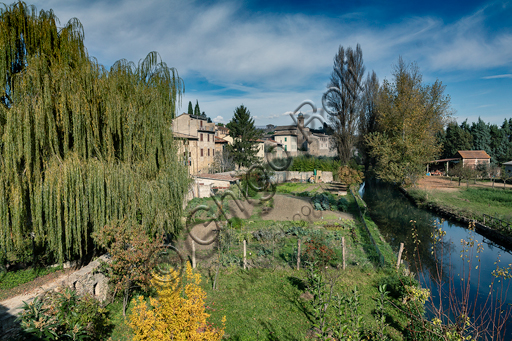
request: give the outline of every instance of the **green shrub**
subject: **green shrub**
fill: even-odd
[[[22,284],[27,283],[32,281],[38,277],[41,277],[54,272],[62,269],[62,267],[50,267],[48,268],[30,268],[16,271],[12,271],[6,272],[0,274],[0,290],[6,290],[14,288]]]
[[[101,340],[106,339],[111,330],[112,326],[108,317],[108,310],[101,307],[99,301],[90,296],[79,296],[75,291],[68,288],[61,292],[55,291],[50,291],[37,298],[30,304],[25,303],[19,318],[21,329],[36,340]]]
[[[244,221],[240,218],[235,216],[235,217],[230,218],[229,221],[232,227],[232,228],[240,230],[243,226],[244,225]]]
[[[348,205],[349,205],[348,201],[344,198],[338,198],[332,194],[328,192],[323,192],[325,193],[316,194],[312,197],[312,201],[313,205],[316,210],[324,211],[329,210],[337,210],[345,212],[348,210]]]

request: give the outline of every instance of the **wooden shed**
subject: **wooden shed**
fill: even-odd
[[[490,161],[491,157],[483,150],[468,150],[464,151],[458,151],[454,156],[454,158],[462,158],[463,166],[466,167],[476,168],[477,165],[481,164],[485,164],[490,165]]]

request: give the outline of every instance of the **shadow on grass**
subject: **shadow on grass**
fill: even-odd
[[[279,331],[280,336],[278,338],[278,332],[272,324],[268,322],[259,320],[259,322],[268,335],[267,340],[272,341],[284,341],[286,340],[295,341],[298,339],[297,338],[288,332],[284,330]]]

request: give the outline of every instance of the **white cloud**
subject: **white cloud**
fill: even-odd
[[[512,78],[512,74],[499,74],[501,75],[497,75],[482,77],[482,79],[493,79],[508,78]]]
[[[391,18],[387,25],[376,25],[364,20],[365,12],[341,13],[338,19],[320,15],[290,14],[249,11],[242,2],[228,1],[203,3],[199,1],[171,1],[148,0],[143,3],[135,0],[82,2],[65,0],[34,1],[38,9],[52,9],[63,24],[73,17],[78,17],[84,26],[86,46],[90,54],[107,67],[117,60],[124,58],[137,62],[151,51],[157,51],[168,65],[176,68],[184,80],[186,91],[182,104],[198,99],[202,110],[209,116],[226,117],[228,122],[235,108],[243,103],[250,109],[253,116],[259,116],[258,125],[270,123],[287,124],[288,118],[282,114],[295,109],[304,99],[313,98],[318,106],[332,69],[333,58],[340,45],[356,47],[357,42],[361,44],[367,70],[375,70],[380,79],[389,78],[399,54],[407,61],[417,61],[427,82],[444,72],[461,71],[464,79],[482,77],[481,73],[475,76],[474,71],[491,71],[500,75],[483,77],[487,79],[508,78],[512,61],[512,35],[507,28],[493,32],[487,27],[494,16],[511,10],[498,5],[490,5],[457,20],[446,23],[440,18],[431,16],[398,18]],[[191,78],[201,78],[211,85],[234,91],[237,95],[226,95],[220,90],[201,90],[199,85],[192,94],[188,85]],[[350,20],[355,16],[363,20]]]
[[[215,117],[213,120],[213,122],[218,123],[224,123],[224,119],[223,117],[219,115],[220,116]]]

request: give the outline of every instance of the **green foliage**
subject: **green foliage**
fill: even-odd
[[[197,100],[196,99],[196,104],[194,108],[194,115],[199,116],[201,116],[201,113],[199,105]]]
[[[99,271],[104,272],[114,286],[116,291],[124,295],[124,314],[129,300],[129,296],[132,286],[139,286],[144,290],[148,290],[156,262],[163,243],[162,236],[150,237],[142,225],[132,223],[128,221],[122,221],[106,226],[94,234],[94,238],[99,245],[107,250],[110,257],[109,262],[102,261]]]
[[[333,172],[334,175],[341,165],[341,161],[337,160],[327,157],[316,157],[308,155],[293,158],[292,163],[289,168],[290,171],[311,172],[315,170],[328,171]]]
[[[12,271],[0,273],[0,290],[6,290],[14,288],[20,285],[34,280],[35,279],[57,271],[62,269],[62,267],[50,267],[46,268],[30,268],[16,271]]]
[[[243,228],[244,224],[244,220],[238,217],[235,216],[231,218],[230,217],[229,221],[231,225],[232,228],[237,229],[239,230]]]
[[[188,115],[194,115],[194,112],[191,101],[189,101],[188,108]]]
[[[327,192],[323,192],[325,193],[316,194],[311,198],[314,208],[317,210],[323,211],[332,210],[332,211],[339,210],[339,211],[346,212],[348,208],[348,201],[342,197],[338,198],[331,193]]]
[[[179,163],[175,143],[169,131],[183,88],[183,83],[175,69],[168,67],[154,51],[137,64],[123,60],[117,61],[109,71],[88,56],[83,41],[84,34],[82,26],[76,18],[61,27],[57,26],[58,20],[52,11],[38,11],[20,2],[3,8],[0,14],[0,31],[3,38],[0,42],[0,68],[3,80],[0,84],[0,95],[3,103],[0,107],[0,152],[3,161],[0,167],[0,248],[8,253],[23,253],[27,246],[24,241],[34,232],[36,246],[58,261],[82,256],[93,249],[90,233],[116,219],[126,218],[135,222],[138,215],[145,228],[153,232],[175,232],[179,230],[183,198],[188,185],[187,168]]]
[[[376,158],[377,162],[375,172],[378,177],[386,181],[400,184],[409,183],[414,183],[423,172],[425,163],[434,159],[439,154],[441,149],[436,134],[441,131],[446,119],[450,114],[449,109],[450,101],[449,96],[444,95],[444,87],[439,80],[431,85],[424,85],[418,67],[414,64],[408,65],[400,58],[393,74],[393,83],[385,80],[379,92],[378,103],[378,115],[377,119],[379,131],[366,136],[366,143],[369,149],[370,156]]]
[[[233,155],[234,161],[236,164],[242,167],[250,167],[260,161],[256,155],[258,153],[257,142],[256,140],[260,137],[261,133],[254,125],[254,120],[251,116],[250,111],[245,106],[241,105],[235,109],[233,119],[225,126],[230,129],[229,135],[233,138],[233,143],[226,146],[226,149]]]
[[[100,306],[100,303],[95,299],[89,296],[80,296],[74,291],[68,288],[61,292],[53,291],[46,292],[42,297],[38,297],[30,304],[25,303],[19,318],[21,329],[35,340],[102,340],[106,339],[112,327],[108,318],[108,311]]]
[[[470,132],[463,129],[455,122],[450,122],[447,127],[443,142],[443,151],[442,158],[451,158],[460,150],[472,150],[473,138]]]

